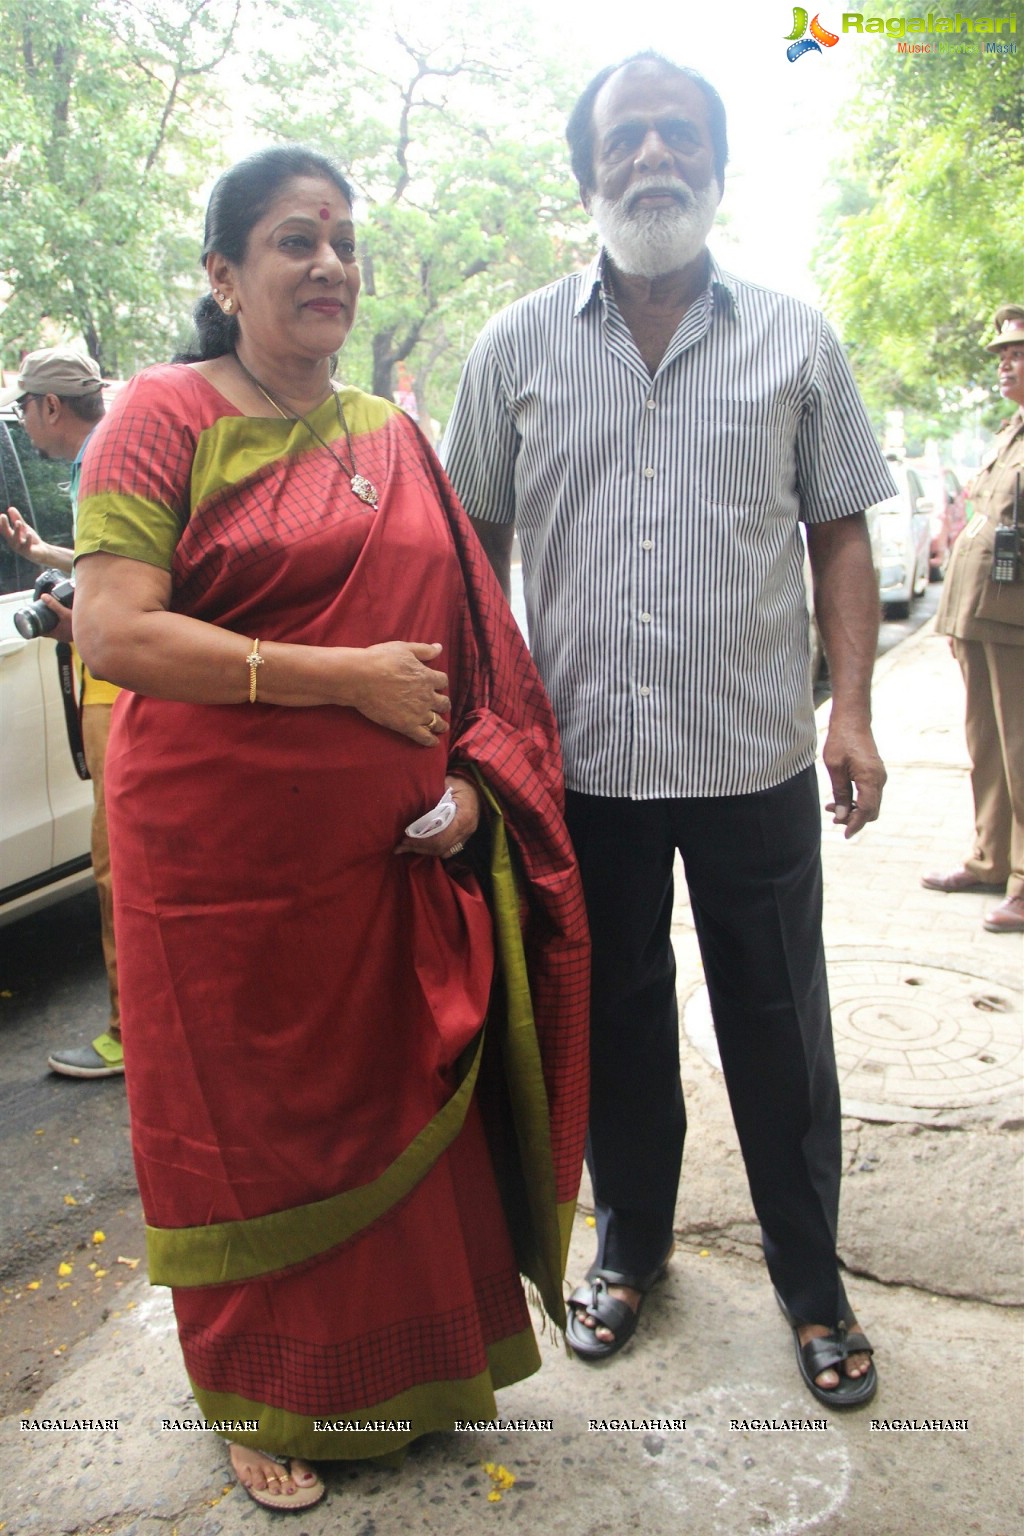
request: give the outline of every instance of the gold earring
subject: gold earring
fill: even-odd
[[[233,300],[229,297],[224,301],[223,309],[225,314],[231,314],[233,307]]]

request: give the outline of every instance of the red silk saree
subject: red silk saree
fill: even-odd
[[[381,492],[377,512],[351,494],[348,471],[297,422],[245,418],[192,368],[171,365],[139,375],[95,434],[84,469],[76,551],[117,553],[171,570],[174,609],[250,638],[361,647],[390,639],[441,641],[454,709],[447,749],[426,750],[349,709],[190,705],[125,694],[117,707],[106,768],[133,1150],[146,1219],[151,1280],[171,1285],[185,1363],[201,1410],[230,1439],[292,1456],[350,1458],[392,1452],[420,1433],[495,1414],[493,1393],[540,1364],[519,1274],[529,1276],[554,1322],[564,1324],[561,1282],[582,1157],[587,1095],[587,944],[580,887],[561,816],[560,760],[551,710],[502,595],[429,449],[397,408],[349,389],[341,392],[359,469]],[[405,825],[439,800],[449,768],[478,777],[488,801],[485,868],[393,853]],[[324,439],[337,442],[340,431],[331,401],[310,417]]]

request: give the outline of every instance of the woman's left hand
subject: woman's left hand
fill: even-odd
[[[480,794],[475,784],[459,776],[449,775],[445,777],[445,787],[450,790],[456,805],[456,816],[444,830],[428,838],[411,839],[405,835],[395,851],[402,854],[408,853],[447,858],[458,854],[478,828],[480,817]]]

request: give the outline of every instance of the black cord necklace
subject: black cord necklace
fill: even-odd
[[[274,408],[283,419],[299,421],[316,441],[321,444],[350,476],[350,485],[353,492],[361,501],[376,509],[379,501],[378,491],[375,485],[357,470],[352,441],[342,405],[339,392],[331,386],[339,422],[344,432],[350,463],[346,464],[303,415],[297,412],[285,410],[272,393],[250,371],[235,352],[233,356],[239,368],[250,382]]]

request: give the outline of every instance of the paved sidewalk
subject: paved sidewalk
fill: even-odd
[[[330,1468],[328,1501],[290,1524],[294,1533],[378,1536],[511,1530],[538,1536],[595,1536],[635,1530],[649,1536],[791,1536],[810,1530],[837,1536],[1015,1536],[1021,1527],[1022,1336],[1022,941],[980,927],[989,898],[925,893],[919,874],[959,863],[972,830],[959,671],[928,626],[881,660],[875,675],[876,732],[890,774],[882,819],[850,844],[825,818],[826,934],[845,1110],[846,1177],[840,1244],[852,1298],[876,1346],[882,1388],[872,1407],[843,1417],[826,1414],[804,1390],[766,1279],[707,1015],[700,964],[681,881],[676,914],[684,1080],[691,1123],[677,1223],[679,1246],[668,1280],[650,1297],[636,1341],[609,1366],[587,1368],[547,1340],[541,1373],[500,1396],[505,1418],[551,1419],[551,1432],[436,1435],[410,1453],[403,1471]],[[121,1311],[69,1358],[64,1378],[30,1409],[30,1419],[117,1418],[114,1432],[21,1431],[17,1418],[0,1425],[0,1528],[5,1536],[106,1532],[124,1536],[233,1536],[262,1531],[270,1519],[228,1483],[224,1451],[211,1435],[163,1431],[160,1421],[199,1417],[189,1396],[166,1295],[138,1281],[124,1290]],[[572,1277],[586,1268],[592,1241],[584,1191],[575,1234]],[[503,1464],[517,1480],[497,1502],[485,1463]],[[826,1420],[825,1429],[767,1430],[753,1424],[784,1419]],[[610,1429],[612,1419],[686,1421],[683,1428]],[[966,1427],[897,1428],[908,1420]]]

